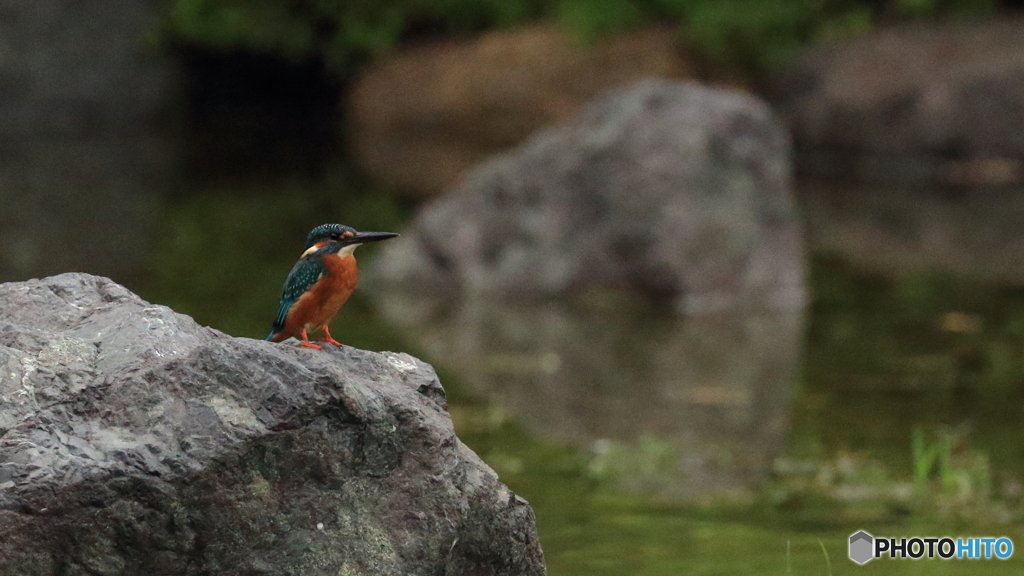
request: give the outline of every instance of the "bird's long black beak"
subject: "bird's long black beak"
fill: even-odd
[[[380,241],[392,238],[397,237],[398,233],[384,232],[358,232],[353,236],[347,238],[344,243],[347,245],[354,245]]]

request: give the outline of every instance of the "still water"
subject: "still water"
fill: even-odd
[[[1024,290],[916,272],[882,276],[860,270],[840,259],[818,254],[810,262],[813,303],[806,315],[776,314],[682,318],[620,294],[595,293],[571,302],[513,303],[404,294],[367,282],[333,323],[332,333],[347,344],[371,350],[405,350],[434,363],[448,392],[457,431],[534,509],[551,575],[792,574],[1018,574],[1024,564],[1024,550],[1008,561],[876,560],[861,568],[847,560],[846,538],[858,529],[885,536],[1008,536],[1024,547],[1024,432],[1020,425],[1024,404]],[[131,287],[145,297],[233,335],[262,338],[268,330],[280,287],[311,225],[337,220],[361,229],[400,230],[410,208],[386,197],[348,191],[341,175],[336,182],[293,183],[240,191],[211,188],[171,202],[150,275]],[[373,259],[373,247],[360,248],[363,263]]]

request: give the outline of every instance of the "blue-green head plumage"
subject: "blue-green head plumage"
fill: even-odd
[[[354,229],[346,225],[336,224],[323,224],[314,228],[307,236],[305,248],[307,250],[320,241],[340,241],[345,238],[353,238],[359,233]]]

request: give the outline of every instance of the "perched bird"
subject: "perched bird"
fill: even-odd
[[[278,312],[266,341],[279,342],[297,334],[303,339],[299,346],[321,349],[319,345],[309,341],[307,332],[323,329],[325,337],[321,341],[339,346],[343,345],[331,337],[328,324],[355,289],[357,282],[357,265],[354,255],[355,248],[360,244],[393,238],[399,234],[387,232],[358,232],[350,227],[339,224],[324,224],[313,229],[308,235],[305,250],[286,278],[281,297]]]

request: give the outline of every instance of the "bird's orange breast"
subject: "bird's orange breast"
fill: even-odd
[[[356,260],[351,254],[343,255],[338,254],[325,257],[324,262],[328,272],[297,300],[286,317],[285,330],[292,333],[299,333],[304,330],[311,331],[317,330],[328,324],[352,294],[356,286],[358,274]]]

